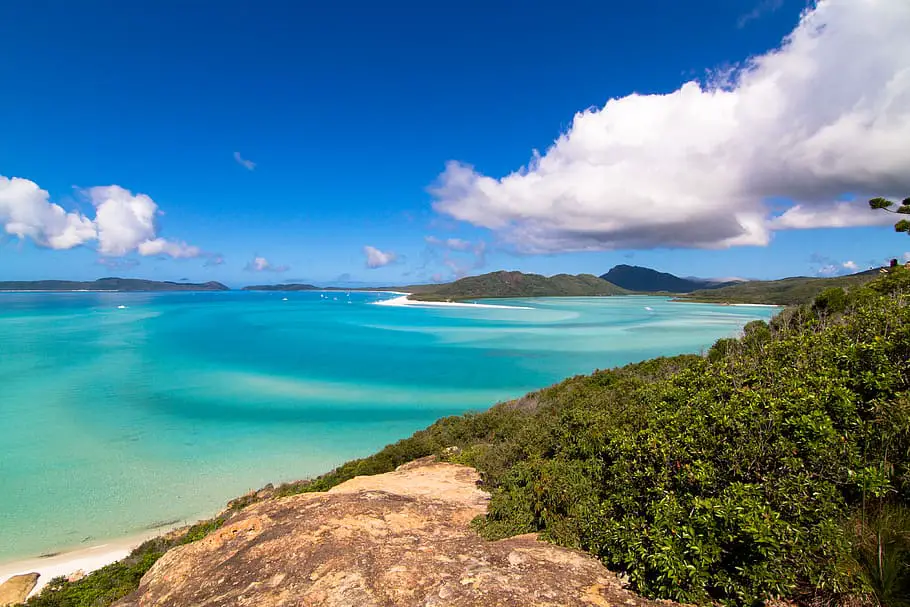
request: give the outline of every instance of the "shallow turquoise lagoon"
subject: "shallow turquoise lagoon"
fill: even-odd
[[[748,321],[772,316],[774,309],[677,303],[655,297],[571,298],[526,299],[503,302],[533,309],[408,308],[371,305],[391,294],[359,293],[264,293],[228,292],[144,294],[108,293],[0,294],[0,561],[97,544],[174,521],[190,521],[218,510],[226,500],[265,484],[307,477],[372,452],[446,415],[481,409],[573,375],[655,356],[702,351],[717,338],[734,334]]]

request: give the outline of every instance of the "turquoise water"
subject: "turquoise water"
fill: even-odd
[[[571,376],[659,355],[699,351],[753,319],[771,317],[773,309],[674,303],[655,297],[512,299],[508,303],[534,309],[407,308],[370,305],[390,294],[228,292],[147,294],[107,293],[39,294],[0,294],[0,561],[100,543],[174,521],[192,520],[217,511],[226,500],[264,484],[302,478],[371,452],[444,416],[484,407]]]

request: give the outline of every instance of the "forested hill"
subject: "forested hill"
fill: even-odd
[[[42,280],[38,281],[0,281],[0,291],[118,291],[122,292],[155,291],[227,291],[228,287],[218,282],[212,281],[201,283],[175,282],[110,277],[91,281]]]
[[[701,289],[712,289],[736,283],[732,282],[720,282],[707,279],[681,278],[672,274],[644,267],[621,264],[613,267],[605,274],[599,277],[629,291],[645,292],[687,293]]]
[[[593,275],[587,274],[573,275],[561,274],[550,277],[513,271],[498,271],[478,276],[466,277],[447,284],[418,286],[402,289],[412,293],[411,299],[430,301],[462,300],[484,298],[510,298],[556,296],[602,296],[627,294],[626,290]]]
[[[796,277],[767,281],[751,281],[705,290],[697,290],[679,297],[680,301],[765,304],[788,305],[809,301],[825,289],[835,287],[848,287],[862,285],[876,278],[881,271],[876,269],[846,276],[826,278]]]

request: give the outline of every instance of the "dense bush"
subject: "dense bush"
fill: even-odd
[[[842,293],[825,292],[819,302],[783,314],[770,325],[751,323],[740,340],[720,340],[706,357],[665,378],[598,392],[597,398],[568,393],[557,410],[527,425],[548,436],[525,454],[494,489],[490,512],[479,528],[490,537],[537,530],[558,543],[578,547],[600,556],[609,567],[627,572],[634,586],[645,594],[685,601],[753,604],[774,596],[797,596],[806,591],[831,597],[869,591],[868,579],[849,566],[852,538],[843,522],[857,512],[910,501],[910,309],[908,272],[899,269],[869,286]],[[906,551],[893,570],[909,576]],[[591,377],[619,378],[634,367]]]

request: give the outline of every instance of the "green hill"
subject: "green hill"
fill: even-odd
[[[478,276],[466,277],[447,284],[410,287],[403,289],[412,293],[411,299],[430,301],[453,301],[484,298],[510,298],[556,296],[602,296],[627,294],[627,291],[593,275],[585,274],[575,275],[561,274],[550,277],[513,271],[498,271]]]
[[[116,291],[125,292],[148,291],[225,291],[230,289],[221,283],[213,281],[202,283],[190,283],[109,277],[91,281],[44,280],[38,281],[0,281],[0,291]]]
[[[706,279],[681,278],[672,274],[654,270],[650,268],[622,264],[613,267],[605,274],[599,277],[629,291],[644,292],[687,293],[701,289],[713,289],[736,283],[726,282],[717,282]]]
[[[769,281],[751,281],[705,290],[697,290],[679,297],[680,301],[688,301],[726,303],[742,303],[788,305],[809,301],[825,289],[833,287],[848,287],[862,285],[880,275],[878,269],[846,276],[826,278],[794,277]]]

